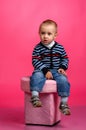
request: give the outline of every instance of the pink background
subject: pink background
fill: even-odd
[[[31,74],[33,69],[31,61],[31,56],[33,48],[39,41],[38,30],[39,24],[44,20],[49,18],[54,20],[58,23],[59,29],[59,34],[56,40],[62,44],[63,44],[65,48],[68,53],[70,60],[68,75],[71,85],[71,94],[70,99],[69,101],[71,105],[86,105],[86,80],[85,76],[86,70],[86,37],[86,0],[33,0],[0,0],[0,106],[23,106],[23,93],[20,88],[20,80],[22,76],[32,75]]]

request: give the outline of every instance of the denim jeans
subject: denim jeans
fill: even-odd
[[[53,69],[50,70],[53,76],[53,80],[55,80],[57,84],[57,91],[59,96],[64,97],[66,96],[67,98],[70,94],[70,84],[67,78],[67,77],[62,74],[58,73],[57,70]],[[36,91],[41,92],[46,80],[46,78],[43,73],[43,72],[39,70],[35,70],[32,74],[32,76],[30,78],[30,90],[32,91]]]

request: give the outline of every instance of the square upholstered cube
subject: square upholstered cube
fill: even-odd
[[[45,84],[41,93],[40,94],[40,99],[42,102],[42,107],[33,107],[30,101],[31,97],[30,86],[30,78],[28,77],[22,77],[21,82],[21,88],[24,92],[25,97],[24,102],[25,100],[25,124],[31,124],[46,125],[52,125],[60,121],[61,119],[61,114],[59,110],[59,107],[60,99],[57,93],[57,91],[56,82],[53,80],[46,80]]]

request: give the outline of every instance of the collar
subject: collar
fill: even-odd
[[[50,49],[52,48],[55,43],[55,41],[52,41],[52,42],[47,45],[46,45],[42,43],[43,45]]]

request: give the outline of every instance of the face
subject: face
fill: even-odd
[[[47,25],[43,24],[40,29],[39,35],[40,35],[41,42],[46,45],[47,45],[53,41],[56,37],[57,33],[56,34],[56,29],[54,25]]]

